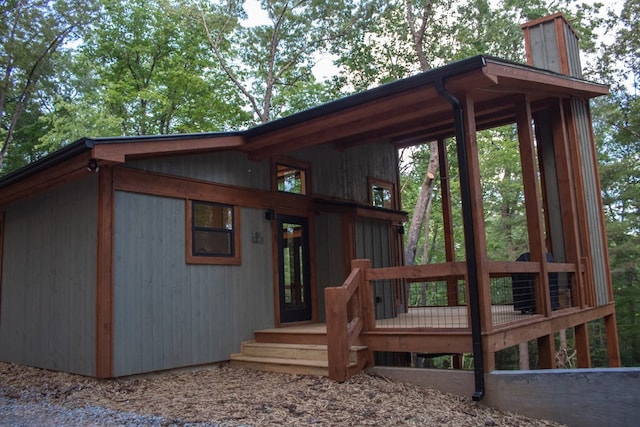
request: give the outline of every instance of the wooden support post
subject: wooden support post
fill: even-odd
[[[584,323],[575,326],[574,330],[575,336],[575,344],[577,355],[577,368],[591,368],[590,343],[588,329],[588,324]]]
[[[367,259],[354,259],[351,264],[352,270],[357,268],[361,271],[359,287],[359,293],[363,325],[363,331],[368,331],[375,328],[375,302],[373,296],[373,291],[371,283],[367,280],[366,281],[367,270],[371,268],[371,261]]]
[[[334,288],[326,288],[325,290],[327,341],[329,379],[340,382],[345,381],[348,377],[348,355],[349,351],[347,325],[347,313],[345,297],[345,291],[341,288],[338,287]]]
[[[465,138],[467,145],[467,159],[471,202],[471,206],[466,209],[472,209],[473,228],[476,256],[475,260],[476,264],[481,331],[488,332],[492,330],[491,300],[486,239],[483,204],[483,194],[481,184],[481,177],[478,153],[476,121],[475,120],[475,107],[473,99],[470,95],[466,93],[463,103]],[[472,303],[467,298],[467,308]]]
[[[541,337],[537,339],[538,347],[538,367],[541,369],[554,369],[556,365],[555,360],[555,342],[553,334],[549,334]]]
[[[438,147],[440,178],[442,201],[443,231],[445,242],[445,258],[447,262],[455,262],[455,252],[454,231],[451,198],[451,190],[449,180],[449,172],[448,157],[444,138],[438,138]],[[457,280],[450,277],[447,281],[447,302],[449,306],[456,306],[459,304],[458,291],[458,285]]]
[[[516,119],[525,198],[526,215],[530,249],[531,261],[539,263],[540,267],[540,273],[537,277],[536,284],[536,305],[537,313],[543,314],[548,318],[551,314],[551,306],[548,273],[546,258],[546,252],[544,232],[544,222],[542,218],[542,207],[540,189],[538,178],[538,170],[535,157],[531,107],[528,98],[522,97],[515,104]]]
[[[607,337],[607,345],[608,351],[609,367],[620,367],[621,363],[618,337],[616,316],[614,311],[614,313],[604,318]]]
[[[96,357],[95,374],[97,378],[108,378],[113,376],[113,329],[114,325],[113,316],[113,239],[114,205],[113,167],[103,166],[99,170],[98,183],[97,257],[96,271],[96,341],[95,345]]]

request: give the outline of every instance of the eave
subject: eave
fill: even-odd
[[[7,194],[6,188],[21,183],[16,188],[31,188],[23,180],[34,181],[35,176],[52,176],[85,173],[88,159],[96,159],[100,165],[118,164],[132,159],[214,152],[220,150],[242,150],[255,159],[265,158],[320,144],[331,144],[337,149],[346,149],[353,145],[388,142],[400,147],[419,144],[454,135],[454,127],[450,104],[439,96],[435,88],[436,82],[442,81],[447,90],[459,97],[472,97],[474,105],[477,129],[484,129],[515,122],[514,101],[526,96],[534,108],[553,98],[576,96],[587,99],[609,93],[606,86],[495,58],[476,56],[394,82],[243,131],[233,132],[106,138],[84,138],[0,179],[0,190]],[[54,170],[42,175],[51,168],[60,170],[56,174]],[[0,202],[7,201],[6,197],[0,197]]]

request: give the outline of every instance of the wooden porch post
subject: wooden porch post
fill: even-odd
[[[525,202],[531,261],[540,264],[540,273],[537,277],[536,284],[536,306],[539,312],[546,317],[551,316],[551,306],[545,242],[540,189],[538,183],[538,170],[535,157],[531,107],[528,98],[524,97],[515,102],[516,119],[525,198]],[[539,364],[540,368],[555,368],[555,351],[554,334],[549,334],[538,339]]]
[[[548,283],[548,272],[546,262],[546,254],[544,230],[542,216],[541,196],[538,179],[538,171],[534,149],[533,131],[531,126],[532,120],[531,107],[528,99],[524,97],[515,103],[516,119],[525,198],[525,204],[531,260],[540,264],[540,272],[536,281],[536,306],[541,313],[548,317],[551,313]]]
[[[438,142],[439,167],[440,173],[440,180],[442,199],[443,230],[445,242],[445,256],[446,262],[455,262],[455,248],[453,222],[451,200],[451,190],[449,180],[449,170],[448,155],[444,138],[439,138]],[[457,306],[459,303],[457,279],[447,279],[447,302],[449,306]]]
[[[590,348],[588,328],[588,324],[580,324],[575,326],[574,330],[575,336],[575,343],[577,355],[577,368],[590,368],[591,366]]]
[[[113,167],[103,166],[99,170],[98,183],[97,259],[96,270],[96,338],[95,355],[96,359],[95,374],[97,378],[108,378],[113,376],[113,247],[114,198],[113,173]]]
[[[483,198],[481,185],[476,126],[474,101],[470,94],[466,94],[462,100],[465,137],[467,145],[467,158],[471,205],[466,208],[471,209],[475,247],[475,260],[477,275],[478,297],[478,304],[480,311],[481,332],[489,332],[493,328],[491,307],[490,281],[488,269],[488,263],[485,226],[484,221]],[[482,346],[483,350],[483,367],[486,373],[495,368],[495,355],[484,342]],[[467,298],[468,311],[472,302]],[[467,297],[469,292],[467,288]]]
[[[618,337],[616,316],[615,311],[610,315],[604,318],[607,337],[608,356],[609,362],[609,367],[621,367],[621,362]]]

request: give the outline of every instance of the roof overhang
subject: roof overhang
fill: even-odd
[[[441,81],[447,90],[458,97],[469,97],[473,100],[478,130],[515,122],[513,102],[525,96],[533,105],[542,105],[550,99],[575,96],[587,99],[609,93],[607,86],[487,56],[476,56],[334,101],[324,105],[242,131],[235,132],[107,138],[84,138],[0,179],[0,190],[61,164],[74,164],[76,171],[86,169],[88,159],[95,159],[104,165],[121,163],[138,158],[203,153],[232,149],[245,151],[253,158],[259,159],[282,154],[318,144],[332,144],[340,150],[354,145],[389,141],[399,147],[419,144],[454,135],[452,107],[436,90],[436,84]]]

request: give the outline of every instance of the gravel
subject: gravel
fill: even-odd
[[[324,377],[259,372],[223,365],[183,371],[166,372],[109,380],[101,380],[0,362],[0,426],[196,426],[209,427],[288,426],[476,426],[484,427],[505,426],[560,426],[554,422],[527,418],[516,414],[501,412],[466,399],[442,393],[437,390],[395,381],[379,376],[362,373],[342,383],[335,383]]]

